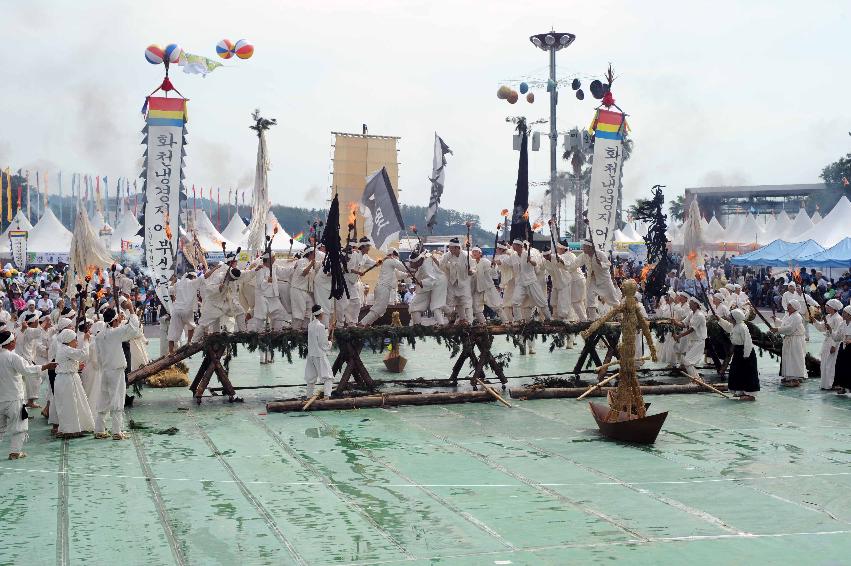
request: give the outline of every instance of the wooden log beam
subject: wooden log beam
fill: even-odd
[[[429,405],[452,404],[471,402],[495,402],[494,397],[486,391],[470,391],[466,392],[446,392],[426,394],[407,394],[371,395],[347,398],[329,399],[320,399],[313,402],[309,407],[313,410],[333,410],[363,408],[377,408],[390,406],[411,405]],[[300,412],[305,404],[303,400],[282,400],[267,403],[267,412]]]
[[[203,341],[189,343],[176,350],[173,354],[163,356],[153,361],[147,365],[137,369],[128,374],[128,385],[132,385],[136,381],[144,380],[169,367],[203,350],[206,343]]]
[[[564,398],[576,398],[586,392],[588,388],[541,388],[530,387],[526,388],[510,388],[510,397],[518,399],[541,399]],[[695,384],[671,384],[667,385],[639,386],[643,395],[706,393],[706,388]],[[609,391],[614,391],[614,387],[604,387],[590,394],[589,397],[602,397],[607,395]],[[726,385],[718,385],[719,389],[726,390]]]

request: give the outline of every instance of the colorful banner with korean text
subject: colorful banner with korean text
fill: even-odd
[[[626,126],[624,115],[620,112],[603,109],[598,109],[590,128],[595,137],[588,207],[588,221],[592,239],[597,249],[606,253],[611,252],[616,226],[616,211],[620,187],[624,130]]]
[[[14,264],[19,271],[25,271],[27,266],[27,249],[28,231],[24,230],[9,230],[8,235],[11,249],[11,253]]]
[[[186,100],[180,97],[172,98],[149,96],[147,102],[146,125],[143,130],[145,150],[144,155],[144,166],[142,171],[144,204],[142,217],[145,257],[145,262],[158,297],[170,313],[169,280],[174,275],[179,232],[179,220],[182,202],[186,198],[183,183],[184,175],[183,170],[185,153],[187,112]]]

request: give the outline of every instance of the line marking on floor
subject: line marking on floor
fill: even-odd
[[[405,556],[405,560],[416,560],[415,556],[410,553],[392,534],[383,527],[359,504],[355,500],[344,493],[326,476],[315,466],[303,458],[297,451],[284,441],[282,437],[254,414],[249,414],[249,420],[258,426],[288,455],[295,460],[306,470],[321,480],[321,485],[325,486],[340,499],[360,515],[386,540]]]
[[[647,540],[647,537],[601,512],[584,505],[517,472],[511,470],[492,460],[486,455],[476,452],[457,443],[445,436],[440,435],[431,431],[427,428],[404,418],[399,413],[394,413],[395,417],[419,429],[468,454],[492,468],[512,477],[525,484],[562,502],[570,505],[585,513],[596,517],[641,540]]]
[[[404,480],[409,483],[411,487],[418,489],[448,509],[469,522],[482,531],[494,538],[504,546],[510,549],[518,548],[492,528],[471,514],[458,507],[426,486],[418,483],[391,464],[380,459],[369,449],[355,443],[357,450],[373,462],[383,467]],[[324,426],[328,427],[332,426],[314,412],[309,413],[320,423]],[[388,487],[396,487],[392,485]]]
[[[549,450],[532,443],[526,443],[535,451],[546,454],[571,464],[588,472],[607,478],[613,482],[634,492],[648,497],[715,526],[729,533],[744,534],[751,534],[746,531],[733,527],[720,518],[700,509],[691,506],[678,500],[640,488],[622,480],[608,473],[588,465],[580,463],[560,453]],[[447,412],[455,415],[459,418],[470,421],[485,430],[485,426],[481,421],[444,407]],[[510,433],[502,432],[505,437],[515,442]]]
[[[221,452],[212,440],[198,423],[194,413],[190,408],[188,415],[195,426],[199,434],[218,461],[225,469],[246,499],[252,504],[264,520],[278,541],[284,545],[294,560],[299,564],[306,565],[308,564],[283,533],[275,522],[274,518],[265,507],[249,489],[246,485],[239,477],[221,453]]]
[[[70,562],[69,523],[68,503],[69,501],[69,483],[67,474],[69,457],[68,448],[69,440],[66,438],[61,440],[58,486],[57,522],[56,561],[60,566],[67,566]]]
[[[146,477],[148,489],[150,493],[165,535],[176,564],[182,566],[186,564],[186,560],[181,550],[172,527],[171,520],[168,511],[165,506],[157,480],[149,463],[145,452],[144,447],[138,434],[131,434],[130,436],[136,451],[139,463]]]

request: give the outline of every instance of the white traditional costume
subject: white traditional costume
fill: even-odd
[[[84,341],[82,347],[76,348],[69,345],[77,336],[75,331],[69,328],[61,331],[58,335],[58,343],[55,356],[57,365],[54,389],[54,398],[51,407],[51,413],[56,410],[60,434],[75,435],[85,432],[94,430],[94,420],[88,400],[79,375],[79,363],[85,361],[88,356],[88,341]],[[123,354],[119,346],[118,353],[123,358]]]
[[[780,374],[782,378],[806,379],[807,375],[805,360],[806,347],[804,321],[799,311],[803,307],[798,300],[793,299],[788,304],[794,311],[783,318],[777,330],[783,337],[783,341]]]
[[[40,368],[30,363],[15,352],[0,348],[0,439],[8,433],[10,438],[10,457],[15,458],[22,454],[24,444],[27,439],[28,425],[28,418],[23,418],[22,411],[25,401],[25,389],[22,376],[40,374]],[[4,334],[5,340],[0,346],[7,345],[14,339],[14,335],[10,333]]]
[[[107,414],[111,414],[113,437],[120,437],[122,433],[126,388],[125,375],[126,361],[121,348],[122,342],[130,341],[141,336],[142,332],[137,322],[131,319],[127,323],[116,326],[108,326],[101,331],[96,339],[102,376],[96,409],[97,419],[94,430],[97,435],[102,436],[105,432],[105,421]],[[114,311],[108,310],[105,316],[106,321],[109,325],[114,318]]]
[[[333,376],[327,355],[331,348],[331,342],[328,336],[328,332],[320,317],[325,311],[316,304],[312,309],[313,318],[307,328],[307,344],[308,350],[305,367],[306,396],[313,397],[315,384],[319,381],[323,383],[325,397],[329,398],[332,392]]]
[[[845,322],[840,314],[843,308],[842,302],[837,299],[830,299],[825,305],[837,311],[828,315],[825,321],[815,323],[816,328],[825,335],[820,354],[820,388],[827,391],[833,387],[838,351],[844,339]]]

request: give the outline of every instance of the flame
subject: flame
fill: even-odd
[[[96,293],[96,297],[99,301],[106,293],[106,290],[103,288],[102,288]]]
[[[354,226],[356,222],[358,205],[354,202],[350,202],[348,206],[349,214],[347,224],[350,226]]]
[[[701,270],[696,270],[695,274],[696,280],[701,281],[703,280],[704,276],[703,271]]]
[[[794,281],[799,285],[802,283],[802,279],[800,273],[800,268],[796,268],[792,273]]]
[[[536,231],[540,229],[542,227],[542,223],[540,222],[535,222],[532,226],[532,231]]]
[[[522,217],[524,221],[528,221],[529,217],[529,213],[528,209],[523,213]]]
[[[640,281],[642,282],[646,281],[647,277],[648,277],[649,273],[653,267],[649,264],[647,264],[642,268],[640,276]]]
[[[695,264],[697,259],[697,252],[693,250],[687,254],[687,258],[691,263]]]
[[[96,268],[92,265],[88,265],[86,268],[86,272],[85,276],[87,280],[91,280]]]
[[[509,214],[509,210],[507,209],[502,209],[500,216],[507,218]]]

